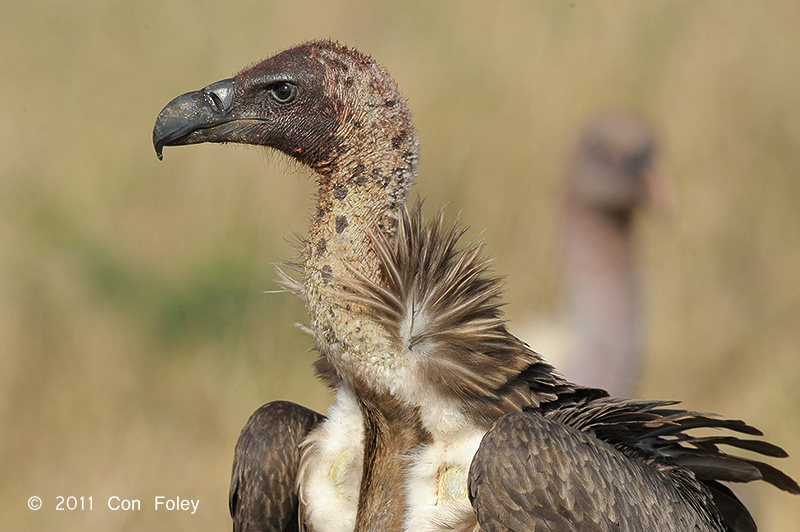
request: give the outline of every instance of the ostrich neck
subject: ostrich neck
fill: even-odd
[[[569,310],[573,321],[575,342],[572,359],[580,362],[580,367],[573,367],[569,376],[577,382],[606,389],[615,394],[630,394],[638,370],[637,353],[639,346],[639,333],[637,319],[637,288],[632,253],[630,216],[611,216],[574,202],[567,205],[565,225],[565,268],[567,277]]]

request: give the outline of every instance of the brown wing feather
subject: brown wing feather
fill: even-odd
[[[688,486],[666,473],[621,453],[612,446],[580,431],[534,413],[511,413],[500,419],[484,438],[470,470],[470,497],[483,532],[528,531],[637,531],[648,530],[668,532],[725,530],[708,491],[697,484]]]
[[[509,414],[500,419],[487,434],[473,462],[470,480],[471,498],[484,531],[509,529],[515,530],[681,530],[688,529],[741,532],[753,532],[757,529],[746,508],[721,481],[740,482],[764,480],[794,494],[800,491],[796,482],[772,466],[725,453],[717,445],[726,445],[776,457],[786,456],[782,449],[766,442],[727,435],[697,437],[686,431],[698,428],[714,428],[758,436],[761,432],[743,422],[673,408],[671,401],[643,401],[609,398],[595,398],[584,401],[567,401],[530,412]]]
[[[272,532],[297,531],[298,498],[295,483],[300,454],[298,446],[307,433],[325,417],[305,407],[289,402],[275,401],[264,405],[254,412],[243,429],[236,445],[229,499],[229,506],[235,532]]]
[[[499,467],[508,469],[496,478],[510,488],[488,497],[506,496],[508,504],[516,504],[523,514],[538,520],[546,511],[556,511],[549,520],[568,528],[583,523],[578,529],[590,528],[591,514],[601,507],[596,494],[608,491],[597,486],[622,485],[640,479],[642,496],[659,497],[658,507],[648,514],[670,519],[676,530],[687,524],[699,522],[709,530],[751,530],[752,520],[743,505],[719,481],[747,482],[762,479],[794,494],[800,490],[793,480],[768,464],[724,453],[719,446],[739,448],[774,457],[786,456],[783,450],[766,442],[727,435],[713,437],[692,435],[690,428],[714,428],[760,437],[761,432],[743,422],[677,409],[671,401],[646,401],[609,398],[605,391],[582,387],[566,381],[534,351],[507,331],[500,309],[501,279],[488,274],[488,263],[481,255],[481,243],[472,243],[460,250],[457,243],[465,230],[444,223],[442,213],[430,223],[424,223],[419,205],[412,213],[403,214],[394,241],[379,234],[372,239],[384,274],[381,285],[354,274],[355,281],[343,282],[353,299],[367,305],[396,339],[399,347],[413,353],[418,345],[426,344],[431,356],[423,357],[424,377],[442,394],[457,393],[465,411],[479,421],[493,423],[503,416],[485,441],[497,443],[498,449],[489,451],[493,444],[482,446],[479,455],[499,454]],[[503,462],[503,445],[515,444],[513,435],[502,434],[510,420],[527,420],[530,430],[549,428],[550,459],[581,458],[570,454],[584,452],[584,469],[561,469],[569,473],[575,501],[583,501],[586,513],[579,520],[551,498],[551,505],[525,506],[535,501],[523,500],[519,488],[526,484],[550,487],[536,496],[554,497],[546,492],[560,484],[541,483],[545,471],[529,471],[522,461],[514,468]],[[629,520],[644,519],[640,502],[623,490],[608,512]],[[580,481],[592,481],[596,484],[579,487]],[[521,409],[529,413],[508,414]]]

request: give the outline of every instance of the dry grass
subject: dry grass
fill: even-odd
[[[286,238],[304,229],[311,188],[306,172],[258,150],[215,146],[169,149],[158,164],[149,141],[152,123],[161,106],[175,95],[230,75],[250,62],[308,38],[332,37],[367,50],[394,73],[414,111],[423,147],[418,192],[432,209],[444,202],[487,237],[498,271],[508,274],[510,319],[558,313],[555,221],[561,156],[576,126],[589,114],[611,107],[633,107],[649,118],[663,134],[663,167],[675,180],[680,202],[671,218],[647,218],[639,235],[647,281],[648,363],[642,396],[683,399],[691,408],[740,416],[757,425],[793,455],[779,465],[800,478],[800,98],[799,35],[800,5],[795,2],[508,2],[371,3],[245,2],[229,6],[211,2],[59,2],[48,0],[4,5],[0,33],[0,55],[5,111],[0,127],[0,443],[0,530],[227,530],[227,483],[233,446],[247,415],[263,402],[283,397],[323,410],[330,398],[311,375],[309,341],[289,325],[303,319],[302,305],[285,295],[261,295],[275,286],[270,262],[293,255]],[[800,521],[800,500],[765,486],[738,488],[766,532],[795,529]],[[153,511],[152,500],[158,494],[201,500],[198,515],[176,515]],[[56,512],[52,506],[56,495],[94,496],[93,512]],[[104,505],[110,495],[143,500],[140,513],[110,512]],[[45,498],[45,508],[35,513],[25,508],[31,494]]]

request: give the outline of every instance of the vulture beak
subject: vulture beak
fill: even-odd
[[[200,90],[186,93],[175,98],[162,109],[156,120],[153,132],[153,143],[158,159],[162,159],[163,146],[175,146],[209,142],[223,142],[233,140],[230,136],[233,128],[230,123],[238,119],[232,110],[234,98],[235,79],[229,78],[212,84]]]

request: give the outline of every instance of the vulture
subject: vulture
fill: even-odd
[[[669,184],[655,168],[656,139],[653,130],[640,118],[630,112],[616,111],[598,116],[583,127],[568,158],[564,187],[565,191],[561,216],[562,256],[565,292],[570,327],[568,341],[563,342],[570,346],[564,370],[568,378],[586,385],[604,389],[613,395],[630,396],[633,392],[640,372],[641,360],[640,327],[641,311],[632,231],[636,214],[646,206],[665,207],[669,202]]]
[[[756,530],[748,511],[724,483],[763,480],[792,493],[800,492],[796,482],[772,466],[728,451],[740,449],[771,457],[785,457],[784,450],[759,438],[759,430],[741,421],[683,410],[672,402],[612,398],[605,391],[569,382],[531,348],[508,332],[500,310],[502,282],[488,272],[479,241],[459,245],[464,230],[440,214],[425,222],[419,208],[405,209],[418,162],[418,142],[407,105],[389,74],[370,57],[336,42],[320,41],[300,44],[241,71],[236,76],[174,98],[158,115],[152,136],[159,158],[164,147],[210,142],[249,143],[277,149],[314,170],[319,191],[300,259],[301,279],[284,278],[285,286],[304,300],[319,356],[315,364],[320,377],[335,390],[336,399],[325,417],[297,404],[281,402],[265,404],[248,421],[236,446],[230,494],[234,531],[563,531],[572,530],[687,531]]]

